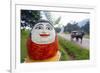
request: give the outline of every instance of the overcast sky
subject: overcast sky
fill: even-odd
[[[55,20],[60,17],[61,17],[60,23],[62,26],[65,25],[69,22],[73,22],[74,21],[79,22],[85,19],[89,19],[90,17],[90,15],[85,13],[75,13],[61,12],[50,12],[52,19]],[[46,19],[45,15],[42,13],[43,20],[44,19]]]

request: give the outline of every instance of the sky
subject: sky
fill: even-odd
[[[76,13],[62,12],[49,12],[51,16],[54,21],[58,18],[61,17],[61,19],[59,23],[61,28],[61,26],[65,26],[67,23],[71,22],[72,24],[74,21],[79,22],[85,19],[89,19],[90,18],[90,14],[82,13]],[[42,19],[47,19],[42,11],[41,16],[42,14]],[[57,27],[59,25],[54,26]]]

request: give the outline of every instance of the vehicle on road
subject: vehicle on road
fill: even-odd
[[[83,36],[86,34],[82,31],[72,31],[71,34],[71,39],[73,42],[73,38],[74,40],[75,38],[78,43],[79,39],[81,40],[80,43],[82,43]]]

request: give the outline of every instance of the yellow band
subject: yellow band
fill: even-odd
[[[48,62],[52,61],[50,62],[55,61],[59,61],[61,55],[62,54],[58,51],[56,55],[48,59],[44,60],[36,60],[30,59],[27,55],[27,58],[25,58],[25,62],[23,63],[27,63],[36,62]]]

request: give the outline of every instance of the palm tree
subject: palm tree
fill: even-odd
[[[43,11],[47,19],[54,25],[60,24],[59,23],[61,19],[61,17],[59,17],[55,20],[52,19],[54,19],[51,14],[51,13],[47,11]]]

